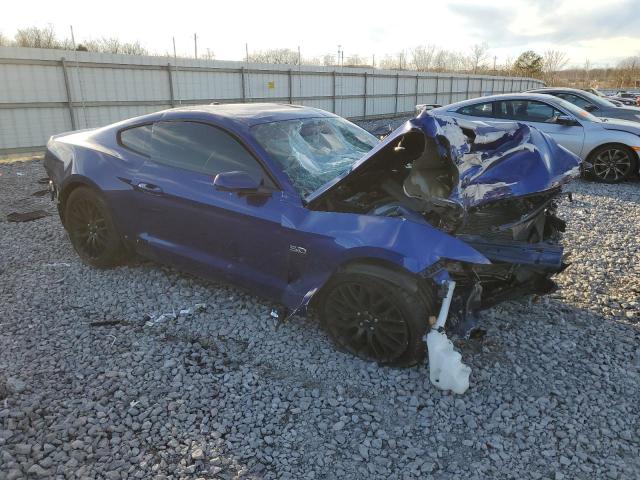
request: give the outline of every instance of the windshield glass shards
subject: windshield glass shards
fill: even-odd
[[[274,160],[280,165],[302,197],[316,190],[327,182],[347,171],[380,141],[377,138],[359,127],[341,118],[331,117],[327,118],[312,118],[291,120],[260,124],[251,128],[255,138]]]

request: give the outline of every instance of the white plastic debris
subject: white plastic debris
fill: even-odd
[[[436,387],[445,390],[450,390],[458,394],[465,393],[469,386],[469,377],[471,372],[471,368],[463,363],[461,354],[454,350],[453,344],[443,332],[446,320],[453,295],[455,285],[455,281],[448,281],[448,290],[439,313],[438,318],[431,330],[426,336],[429,360],[430,380]]]
[[[181,309],[179,312],[179,316],[181,317],[192,316],[194,312],[194,309],[192,308],[188,308],[186,309]]]

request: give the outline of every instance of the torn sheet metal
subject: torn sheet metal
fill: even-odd
[[[428,145],[435,147],[439,156],[449,161],[457,170],[457,179],[446,199],[455,202],[466,209],[499,199],[522,196],[543,192],[558,187],[579,175],[580,159],[557,144],[545,134],[524,124],[517,124],[504,127],[486,126],[475,124],[460,123],[457,119],[434,116],[425,111],[415,118],[408,121],[393,132],[345,172],[307,196],[306,201],[312,209],[338,188],[357,181],[357,177],[389,163],[389,146],[400,145],[412,133],[424,135]]]

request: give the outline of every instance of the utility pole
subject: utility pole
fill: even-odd
[[[73,27],[74,26],[70,25],[70,29],[71,35],[72,45],[74,50],[76,49],[76,45],[74,35]]]
[[[375,54],[373,54],[372,57],[372,66],[375,70]]]
[[[178,59],[177,58],[176,45],[175,41],[175,37],[172,37],[173,43],[174,60]]]
[[[248,47],[248,43],[245,43],[246,59],[247,65],[249,61],[249,54]]]
[[[194,33],[194,51],[195,59],[199,58],[198,57],[197,40],[197,35],[198,34]]]
[[[340,64],[341,46],[342,45],[338,45],[338,51],[336,59],[336,65],[339,66]]]
[[[301,63],[301,50],[299,45],[298,47],[298,64],[300,67]]]
[[[494,76],[497,73],[496,68],[496,66],[497,56],[494,56],[493,68]]]

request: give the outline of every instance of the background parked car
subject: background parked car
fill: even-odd
[[[584,91],[591,93],[606,100],[607,100],[615,105],[615,106],[620,107],[625,105],[626,104],[622,102],[615,99],[614,99],[612,95],[608,95],[602,92],[595,88],[585,88]]]
[[[636,106],[640,106],[640,93],[620,91],[611,97],[611,98],[622,103],[626,105]]]
[[[434,115],[446,116],[492,124],[502,124],[515,121],[525,123],[535,127],[551,136],[557,143],[578,155],[584,160],[583,167],[585,173],[592,174],[599,180],[609,183],[619,182],[638,172],[638,152],[640,152],[640,123],[609,119],[601,119],[567,101],[551,95],[524,93],[483,97],[452,104],[432,111]]]
[[[609,100],[579,89],[550,87],[538,89],[530,90],[524,93],[539,93],[551,95],[561,98],[591,113],[595,116],[640,122],[640,108],[628,106],[618,107]]]

